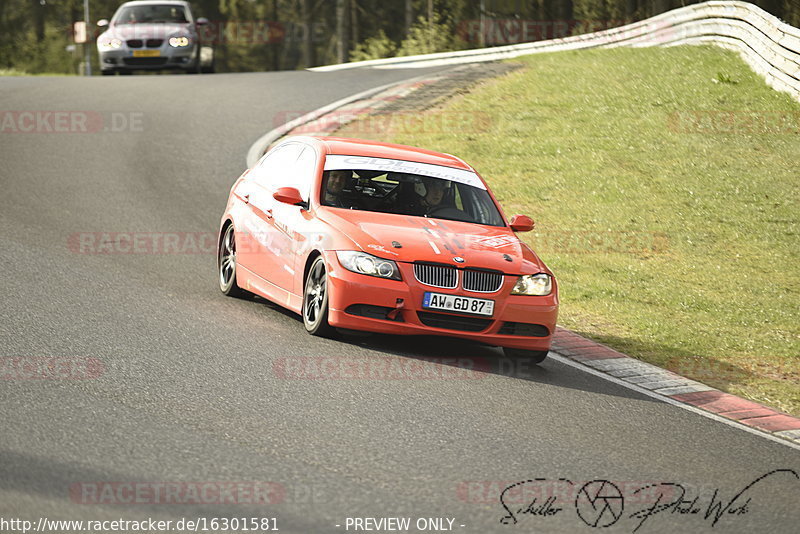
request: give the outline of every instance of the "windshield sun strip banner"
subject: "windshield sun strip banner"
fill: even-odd
[[[326,155],[324,170],[375,170],[419,175],[442,179],[460,183],[485,190],[485,186],[475,172],[438,165],[416,162],[363,156],[343,155]]]

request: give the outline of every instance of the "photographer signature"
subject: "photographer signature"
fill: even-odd
[[[719,489],[714,489],[710,498],[705,498],[698,494],[692,494],[684,485],[674,482],[660,482],[639,486],[627,496],[641,502],[644,495],[649,504],[625,513],[625,496],[616,484],[607,480],[596,480],[577,484],[565,478],[553,479],[539,478],[520,481],[506,487],[500,494],[500,502],[506,513],[501,519],[501,524],[516,525],[523,516],[552,517],[562,512],[567,505],[574,505],[577,516],[589,527],[609,527],[625,517],[636,522],[631,532],[636,532],[652,518],[665,512],[687,517],[698,517],[714,526],[724,518],[731,518],[748,514],[754,505],[750,490],[778,476],[789,476],[800,482],[800,473],[791,469],[775,469],[756,478],[727,500]],[[552,495],[543,500],[539,491],[543,485],[551,489],[559,487],[568,490],[570,494],[580,484],[573,503]],[[524,506],[512,509],[512,495],[523,494],[526,490],[535,495],[528,503],[523,499]]]

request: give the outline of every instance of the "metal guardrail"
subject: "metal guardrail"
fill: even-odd
[[[544,52],[625,46],[643,47],[654,46],[670,46],[686,44],[713,44],[737,51],[753,70],[765,78],[766,82],[775,89],[789,93],[795,100],[800,101],[800,29],[790,26],[751,3],[725,0],[695,4],[676,9],[639,22],[603,31],[557,39],[482,49],[381,59],[325,66],[308,69],[315,71],[329,71],[364,67],[385,68],[419,68],[464,63],[491,61]]]

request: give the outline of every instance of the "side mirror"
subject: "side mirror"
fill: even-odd
[[[97,21],[96,25],[99,27],[105,27],[109,25],[109,21],[106,19],[101,19]]]
[[[529,217],[525,215],[514,215],[510,220],[510,225],[512,230],[516,232],[525,232],[530,231],[534,228],[535,224],[533,220]]]
[[[273,198],[283,203],[294,205],[301,205],[304,207],[306,205],[297,189],[292,187],[282,187],[273,193]]]
[[[199,26],[203,26],[208,24],[209,22],[209,20],[208,19],[204,17],[201,17],[196,20],[196,25]]]

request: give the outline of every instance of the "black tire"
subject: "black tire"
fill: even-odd
[[[333,335],[334,329],[328,324],[328,291],[327,276],[324,259],[320,256],[315,259],[309,270],[304,286],[302,313],[304,325],[308,333],[316,336],[329,337]]]
[[[241,289],[236,282],[236,249],[234,228],[232,224],[228,224],[223,231],[218,246],[218,281],[221,292],[228,296],[240,298],[250,295],[247,291]]]
[[[535,364],[541,364],[546,358],[549,351],[535,351],[522,349],[508,348],[504,347],[503,350],[506,357],[516,359],[526,359]]]
[[[115,71],[111,70],[101,70],[101,74],[104,76],[107,76],[116,74]]]

